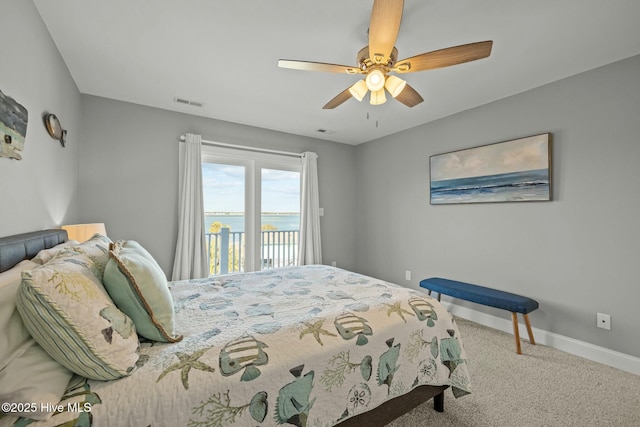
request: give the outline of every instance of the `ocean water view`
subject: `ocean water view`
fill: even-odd
[[[539,169],[520,172],[435,181],[431,183],[431,204],[464,203],[492,202],[533,200],[550,200],[550,178],[548,169]]]
[[[299,230],[300,218],[300,213],[263,213],[261,216],[261,225],[269,224],[277,228],[278,231],[284,231]],[[207,232],[212,224],[217,221],[224,225],[228,225],[232,232],[244,232],[244,213],[239,213],[205,212],[205,231]]]

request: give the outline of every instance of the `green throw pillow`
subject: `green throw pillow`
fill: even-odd
[[[174,311],[173,300],[168,288],[165,274],[152,256],[138,243],[134,241],[119,241],[110,245],[109,258],[105,270],[103,282],[105,287],[118,308],[131,318],[139,335],[153,341],[168,342],[176,342],[181,340],[183,336],[176,336],[174,330]]]

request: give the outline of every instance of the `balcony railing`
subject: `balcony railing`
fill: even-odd
[[[244,271],[245,247],[245,232],[232,232],[227,228],[223,228],[217,233],[206,233],[210,264],[210,275]],[[267,231],[261,231],[260,259],[260,270],[296,265],[298,258],[298,246],[299,230],[271,230]]]

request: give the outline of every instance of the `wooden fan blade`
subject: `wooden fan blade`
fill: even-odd
[[[346,89],[331,100],[325,105],[324,104],[323,109],[333,109],[337,107],[352,97],[351,93],[350,92],[348,87],[347,89]]]
[[[278,67],[307,71],[311,71],[332,72],[336,73],[359,74],[363,72],[357,67],[333,64],[313,62],[308,61],[286,60],[278,60]]]
[[[412,107],[424,101],[420,94],[413,88],[410,85],[406,84],[405,87],[399,95],[395,99],[399,101],[409,107]]]
[[[398,34],[401,22],[404,4],[404,0],[374,0],[369,30],[369,58],[375,63],[379,63],[386,64],[394,47]]]
[[[419,55],[399,61],[395,65],[392,71],[399,73],[404,73],[420,71],[441,68],[472,61],[488,57],[491,52],[493,41],[485,41],[452,47],[430,52]]]

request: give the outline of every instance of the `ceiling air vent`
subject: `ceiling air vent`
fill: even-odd
[[[194,101],[182,98],[175,97],[174,100],[174,102],[187,105],[198,107],[203,107],[204,103],[202,102]]]

